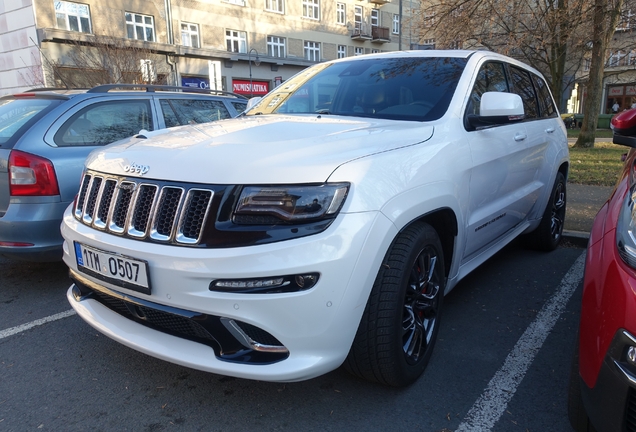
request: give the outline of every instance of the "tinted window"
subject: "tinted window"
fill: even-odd
[[[232,105],[239,114],[243,112],[246,108],[247,104],[247,102],[242,102],[234,101],[230,103],[232,104]]]
[[[12,147],[22,133],[26,130],[48,111],[62,102],[62,100],[54,99],[18,98],[20,99],[6,99],[0,100],[0,147]]]
[[[105,145],[138,134],[142,129],[153,130],[153,126],[150,105],[147,100],[123,100],[97,103],[84,108],[64,123],[55,135],[54,140],[58,146],[96,146]]]
[[[303,71],[281,85],[264,97],[258,105],[250,111],[251,115],[262,113],[318,113],[403,120],[428,121],[440,118],[446,111],[465,66],[467,60],[458,58],[376,58],[372,59],[321,64]]]
[[[538,109],[537,100],[529,73],[521,69],[511,66],[510,68],[513,92],[519,95],[523,102],[524,111],[525,115],[525,119],[535,119],[539,117],[539,113]]]
[[[182,125],[203,123],[230,118],[232,117],[222,101],[214,100],[173,99],[161,99],[161,105],[164,116],[166,127],[170,127]]]
[[[532,75],[535,86],[537,90],[539,101],[539,105],[541,109],[541,116],[545,118],[546,117],[552,117],[557,116],[557,111],[546,83],[545,84],[544,80],[534,75]]]
[[[490,62],[483,64],[477,76],[475,83],[471,92],[469,104],[467,110],[468,114],[480,115],[480,108],[481,96],[486,92],[508,92],[508,86],[504,66],[502,63]]]

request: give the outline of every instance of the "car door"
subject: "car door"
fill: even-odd
[[[473,165],[470,176],[469,193],[470,197],[467,212],[467,230],[464,259],[465,262],[500,238],[519,224],[532,206],[528,198],[530,191],[527,186],[532,182],[535,172],[534,162],[527,145],[528,137],[527,122],[518,121],[475,130],[469,130],[467,134]],[[479,106],[481,95],[486,92],[493,91],[509,92],[512,88],[507,72],[507,66],[502,62],[488,61],[481,66],[472,89],[467,107],[466,114],[479,114]]]

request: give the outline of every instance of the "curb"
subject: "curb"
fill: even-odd
[[[578,247],[587,248],[588,241],[590,236],[589,232],[576,231],[568,230],[564,230],[562,234],[563,238],[570,243]]]

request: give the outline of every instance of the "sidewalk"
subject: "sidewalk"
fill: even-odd
[[[599,210],[607,200],[613,190],[613,187],[572,184],[568,183],[567,188],[567,198],[565,222],[563,235],[565,239],[579,246],[585,247],[587,242],[594,218]]]

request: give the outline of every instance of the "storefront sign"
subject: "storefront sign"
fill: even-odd
[[[610,87],[609,90],[609,96],[622,96],[624,93],[624,87],[622,86],[618,87]]]
[[[254,95],[263,96],[269,92],[269,82],[265,81],[252,81],[252,87],[250,90],[250,81],[246,80],[233,80],[232,85],[232,92],[245,95]]]
[[[210,88],[209,83],[209,79],[207,78],[194,77],[182,76],[181,79],[181,85],[185,87],[190,87],[206,89]]]
[[[636,95],[636,86],[626,86],[626,92],[625,94],[629,96],[633,96]]]

